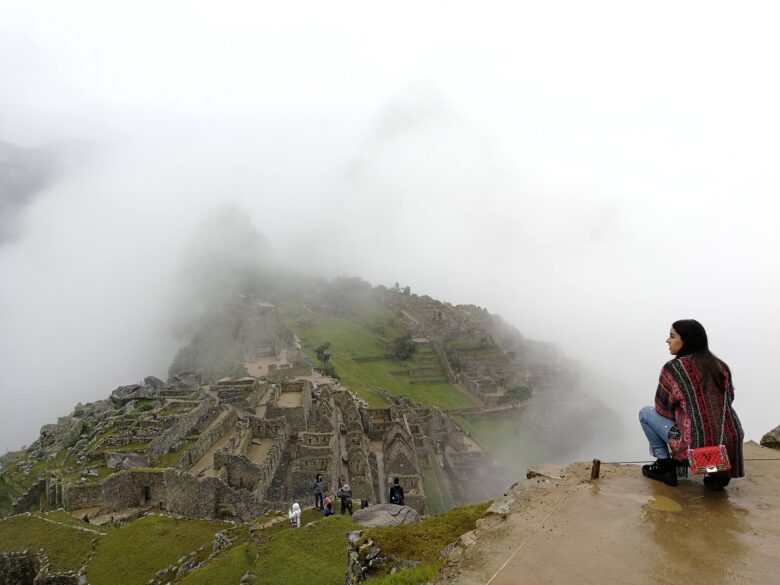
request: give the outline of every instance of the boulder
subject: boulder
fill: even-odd
[[[152,399],[153,395],[153,391],[151,388],[135,384],[132,385],[120,386],[111,393],[110,400],[117,406],[121,407],[134,400]]]
[[[154,390],[160,390],[164,388],[165,384],[162,380],[153,376],[147,376],[144,380],[144,386],[148,387]]]
[[[764,435],[759,443],[763,446],[776,449],[780,448],[780,425],[779,425]]]
[[[142,467],[149,467],[149,463],[148,456],[133,452],[125,453],[125,456],[122,461],[122,467],[126,469]]]
[[[60,417],[57,424],[50,424],[42,426],[40,432],[40,441],[41,445],[47,448],[62,446],[69,447],[75,444],[80,437],[83,429],[83,423],[82,419],[75,417]]]
[[[394,504],[378,504],[356,511],[352,516],[353,522],[366,527],[385,527],[416,523],[420,521],[420,516],[417,511],[407,506],[403,506]]]
[[[530,479],[539,477],[551,479],[564,479],[564,469],[555,465],[543,464],[527,468],[526,478]]]

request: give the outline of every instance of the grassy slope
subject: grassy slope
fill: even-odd
[[[343,582],[346,565],[346,535],[349,531],[359,529],[348,516],[332,516],[294,530],[290,529],[281,531],[273,536],[252,568],[252,573],[257,575],[256,585],[330,585]]]
[[[241,578],[253,565],[257,552],[257,548],[253,543],[240,542],[217,557],[209,560],[206,566],[186,575],[179,583],[183,585],[203,585],[228,584],[238,584]]]
[[[97,539],[96,552],[87,569],[87,576],[91,585],[143,585],[158,571],[174,563],[183,556],[206,544],[203,558],[210,552],[213,534],[232,525],[223,522],[177,519],[150,515],[120,527],[88,527],[107,533],[103,536],[77,530],[81,523],[62,512],[53,512],[46,517],[72,526],[59,526],[30,515],[23,515],[0,521],[0,552],[44,548],[56,569],[77,570],[89,556],[92,540]],[[247,524],[230,530],[239,537],[234,546],[208,561],[207,565],[174,582],[178,585],[208,585],[237,583],[246,572],[257,575],[257,585],[329,585],[342,582],[346,564],[346,533],[360,528],[347,516],[321,517],[317,511],[305,510],[303,516],[305,526],[300,529],[289,529],[284,521],[258,533],[257,542],[248,542]],[[411,526],[367,530],[364,534],[373,539],[383,551],[405,559],[423,561],[423,567],[375,580],[378,585],[414,585],[426,582],[439,570],[440,564],[435,559],[439,551],[473,526],[488,504],[454,509]]]
[[[78,570],[90,554],[92,540],[96,538],[104,538],[92,533],[65,526],[50,523],[38,517],[24,514],[16,516],[0,521],[0,552],[11,552],[43,548],[50,560],[53,568],[57,570]]]
[[[429,517],[416,524],[380,529],[366,529],[361,537],[366,540],[371,539],[381,550],[383,554],[393,555],[401,559],[422,561],[419,567],[392,575],[386,575],[371,581],[377,585],[415,585],[428,582],[437,574],[443,563],[436,558],[442,549],[459,538],[459,536],[475,528],[476,522],[484,513],[490,503],[486,503],[456,508],[443,514]]]
[[[140,585],[152,578],[157,571],[173,563],[186,554],[204,545],[210,546],[215,533],[231,525],[224,522],[178,519],[150,515],[122,527],[99,541],[95,555],[86,572],[90,585]]]
[[[407,376],[394,376],[390,373],[406,369],[430,367],[410,360],[405,366],[388,360],[359,363],[353,362],[352,357],[383,356],[387,351],[382,344],[383,338],[359,323],[348,318],[312,316],[305,319],[288,319],[287,323],[301,339],[305,353],[317,364],[313,349],[326,342],[330,342],[333,355],[331,360],[343,383],[367,401],[373,407],[388,406],[376,391],[380,387],[386,389],[390,394],[407,396],[414,402],[439,406],[445,409],[469,408],[475,406],[472,400],[450,384],[413,385]]]
[[[314,510],[305,510],[303,516],[304,526],[300,529],[288,529],[286,521],[258,533],[258,543],[248,543],[245,529],[240,529],[241,538],[232,548],[209,560],[207,566],[194,571],[179,581],[176,585],[205,585],[236,583],[247,571],[257,576],[256,585],[329,585],[342,582],[346,564],[346,536],[349,531],[362,529],[347,516],[323,518]],[[435,558],[441,550],[464,533],[474,528],[476,520],[482,515],[489,503],[452,509],[446,513],[428,518],[417,524],[385,529],[369,529],[364,531],[364,536],[373,539],[382,550],[403,559],[423,561],[424,565],[419,568],[371,580],[378,585],[414,585],[426,582],[436,574],[441,565]]]

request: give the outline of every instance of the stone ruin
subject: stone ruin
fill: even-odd
[[[497,330],[504,334],[506,327],[484,309],[471,305],[460,305],[456,306],[438,301],[427,296],[404,295],[387,291],[384,301],[404,322],[413,335],[418,348],[433,347],[446,379],[451,383],[459,384],[480,403],[487,407],[500,406],[508,388],[522,386],[533,389],[551,385],[560,386],[560,381],[554,375],[558,372],[539,371],[539,363],[548,363],[550,355],[538,360],[532,347],[516,332],[508,333],[500,345],[496,340]],[[419,375],[426,375],[425,371],[419,371]]]
[[[399,477],[406,494],[406,504],[421,514],[428,512],[423,473],[433,473],[452,502],[467,503],[483,496],[458,487],[473,482],[492,465],[486,454],[465,449],[463,432],[448,415],[435,408],[420,407],[403,398],[387,396],[392,405],[387,408],[368,408],[367,404],[335,380],[312,375],[311,365],[297,366],[268,368],[268,376],[221,380],[209,387],[192,374],[180,374],[165,383],[149,376],[143,383],[117,388],[106,401],[77,406],[72,415],[42,429],[41,436],[29,451],[44,459],[66,453],[66,466],[47,472],[16,504],[14,512],[34,508],[42,501],[71,510],[89,510],[88,514],[104,517],[135,509],[151,509],[198,518],[221,518],[248,521],[272,510],[285,510],[295,500],[305,507],[313,504],[312,486],[316,475],[321,473],[331,496],[346,482],[350,484],[355,505],[385,503],[394,477]],[[297,348],[287,350],[300,359]]]

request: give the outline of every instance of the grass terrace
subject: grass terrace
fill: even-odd
[[[332,356],[331,361],[343,383],[368,402],[369,406],[380,408],[388,405],[376,390],[383,388],[393,395],[403,395],[420,404],[438,406],[444,409],[458,409],[476,406],[472,399],[450,383],[424,383],[412,384],[410,376],[392,375],[403,370],[437,367],[429,363],[416,363],[414,358],[403,364],[396,363],[384,357],[391,339],[370,330],[363,324],[348,318],[309,315],[296,319],[288,318],[288,324],[302,341],[303,350],[316,365],[315,348],[327,342],[331,343]],[[354,358],[369,358],[376,357],[376,361],[354,361]]]
[[[83,530],[67,522],[63,525],[47,521],[43,515],[23,514],[0,520],[0,552],[18,552],[42,548],[50,559],[52,567],[55,571],[78,570],[89,556],[93,539],[102,537],[94,531]],[[61,517],[55,521],[62,521]]]
[[[210,552],[214,534],[232,525],[224,522],[169,518],[155,515],[148,515],[116,530],[99,541],[93,558],[87,570],[87,577],[90,585],[122,585],[146,583],[150,579],[162,568],[169,566],[185,555],[205,545]]]
[[[158,467],[165,468],[170,467],[174,467],[175,465],[183,455],[187,451],[193,447],[196,441],[194,440],[186,440],[182,441],[178,449],[169,452],[162,456],[155,466]]]

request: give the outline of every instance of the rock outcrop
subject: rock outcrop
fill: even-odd
[[[351,515],[354,522],[364,527],[381,528],[415,523],[420,521],[420,516],[417,511],[407,506],[403,506],[394,504],[379,504],[362,509]]]
[[[773,429],[765,434],[764,435],[759,443],[763,446],[776,449],[780,448],[780,425],[779,425]]]

